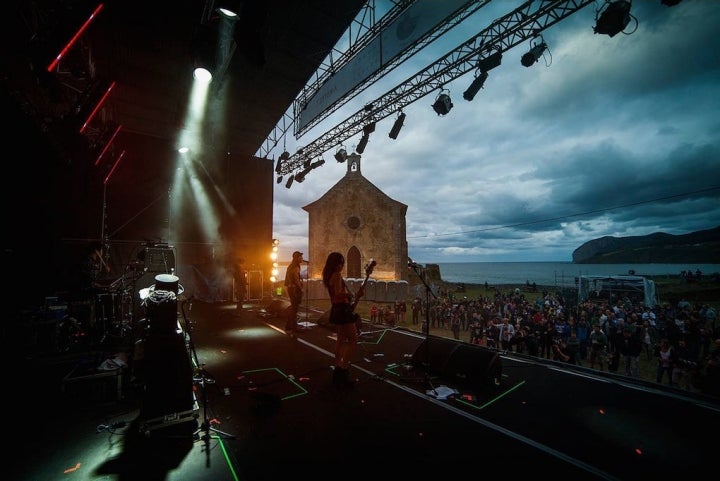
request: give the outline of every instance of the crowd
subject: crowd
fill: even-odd
[[[709,305],[692,303],[684,299],[674,305],[645,306],[642,300],[627,296],[588,300],[575,306],[568,307],[561,294],[545,291],[535,300],[528,299],[520,289],[496,290],[494,296],[481,296],[475,299],[457,299],[453,291],[443,291],[431,300],[429,308],[420,298],[411,303],[413,323],[429,321],[431,329],[450,331],[455,339],[505,351],[525,354],[617,373],[636,378],[640,377],[639,362],[642,355],[646,363],[656,363],[657,370],[653,380],[696,392],[720,396],[720,330],[715,309]]]

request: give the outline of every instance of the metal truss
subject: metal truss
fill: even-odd
[[[397,56],[389,61],[378,70],[365,79],[358,83],[345,95],[330,106],[313,119],[304,127],[300,127],[297,115],[330,77],[342,68],[361,50],[366,46],[411,4],[416,0],[397,5],[376,24],[375,28],[371,31],[372,35],[367,35],[350,50],[343,55],[332,67],[327,69],[312,84],[305,87],[294,102],[294,110],[296,114],[294,118],[295,136],[299,137],[326,118],[357,95],[422,49],[459,24],[482,7],[489,4],[491,0],[470,0],[460,8],[437,25],[423,37],[409,46]]]
[[[479,63],[490,55],[503,52],[527,40],[535,37],[554,24],[594,2],[596,0],[546,0],[538,2],[530,0],[506,15],[497,19],[485,29],[427,67],[372,102],[285,160],[279,160],[275,171],[280,175],[288,174],[301,168],[308,159],[319,156],[349,138],[363,131],[364,126],[383,119],[470,71],[479,68]]]
[[[436,26],[425,36],[409,46],[405,50],[367,78],[357,84],[346,94],[301,128],[297,115],[330,77],[346,65],[409,7],[418,0],[402,0],[395,2],[392,8],[377,21],[376,16],[376,7],[375,0],[369,0],[348,28],[348,48],[344,52],[335,47],[315,72],[313,81],[305,86],[293,102],[291,108],[293,113],[288,109],[258,151],[258,157],[264,157],[275,148],[292,127],[294,136],[298,138],[399,65],[423,48],[431,43],[492,0],[470,0],[450,16]]]

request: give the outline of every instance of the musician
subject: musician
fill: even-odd
[[[99,280],[109,272],[109,267],[102,255],[102,245],[99,243],[94,243],[87,247],[86,256],[81,266],[80,278],[79,285],[80,295],[84,297],[92,294],[100,287]]]
[[[236,311],[242,310],[243,304],[247,297],[248,280],[247,273],[245,266],[245,262],[243,258],[239,258],[233,268],[233,277],[235,289],[235,293],[237,300]]]
[[[359,288],[355,298],[348,288],[342,276],[345,261],[344,256],[338,252],[333,252],[328,255],[322,272],[323,282],[329,293],[332,305],[329,322],[337,328],[337,339],[334,362],[333,383],[336,387],[341,388],[351,387],[354,383],[349,378],[349,366],[353,357],[358,340],[358,333],[356,323],[356,318],[353,311],[356,303],[364,294],[364,284]]]
[[[292,256],[292,260],[287,268],[284,283],[285,288],[289,297],[290,305],[286,312],[287,316],[286,320],[285,329],[286,333],[292,338],[296,337],[298,328],[297,319],[298,310],[302,300],[303,292],[303,282],[300,274],[301,270],[301,264],[303,261],[303,252],[295,251]]]

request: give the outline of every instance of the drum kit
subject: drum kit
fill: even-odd
[[[140,275],[122,276],[95,294],[94,305],[94,322],[96,331],[101,344],[113,340],[123,340],[134,341],[136,337],[145,335],[147,327],[144,322],[149,306],[165,292],[172,292],[176,300],[182,300],[184,296],[184,288],[179,282],[179,278],[172,274],[159,273],[154,276],[154,283],[148,286],[144,285],[147,281],[142,270]],[[141,279],[146,282],[140,284]]]

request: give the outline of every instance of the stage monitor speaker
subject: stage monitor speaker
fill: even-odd
[[[458,342],[445,338],[433,336],[427,336],[416,350],[411,359],[411,363],[415,366],[427,369],[431,373],[444,376],[447,363],[451,356],[453,351],[458,347]]]
[[[483,347],[441,337],[427,336],[413,354],[411,361],[414,366],[425,368],[430,372],[447,378],[462,385],[472,387],[496,387],[500,385],[502,370],[501,358],[497,352]]]
[[[472,386],[498,387],[501,383],[502,368],[501,359],[498,352],[484,347],[471,344],[462,343],[453,351],[445,367],[445,372],[448,377],[458,380]]]

